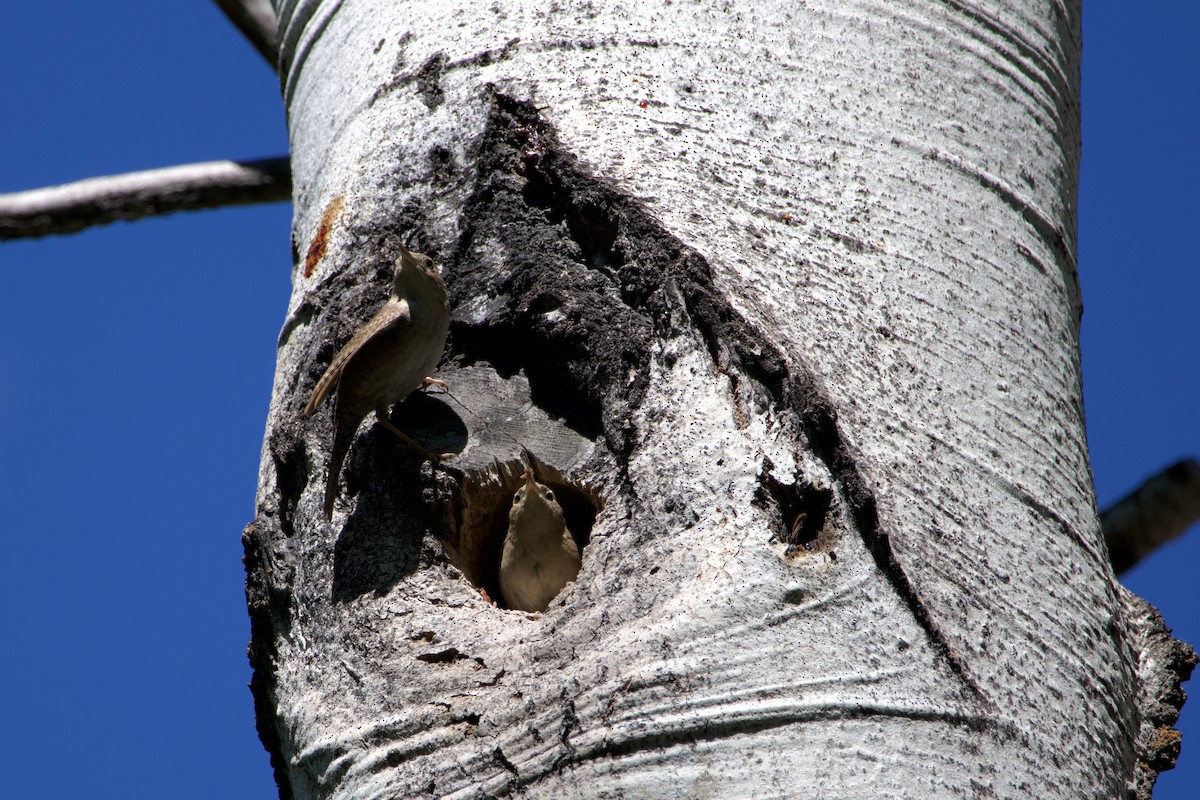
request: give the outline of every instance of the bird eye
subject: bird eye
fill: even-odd
[[[544,492],[543,497],[548,501],[553,502],[555,498],[554,493],[548,489]]]

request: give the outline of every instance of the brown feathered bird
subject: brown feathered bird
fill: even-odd
[[[551,489],[535,480],[532,469],[526,469],[524,475],[525,483],[515,492],[510,513],[510,524],[504,541],[499,576],[501,594],[509,608],[530,612],[542,612],[567,583],[576,579],[581,567],[581,557],[577,546],[566,525],[563,511]]]
[[[373,411],[378,422],[396,435],[408,446],[428,458],[436,460],[453,456],[434,454],[395,427],[388,418],[388,409],[427,382],[439,383],[429,378],[443,354],[448,331],[450,311],[446,287],[432,259],[424,254],[412,252],[401,246],[401,256],[396,264],[391,294],[380,310],[357,332],[335,357],[318,382],[304,409],[305,416],[313,414],[331,391],[337,389],[333,416],[334,430],[324,504],[325,519],[330,520],[336,498],[340,470],[362,418]]]

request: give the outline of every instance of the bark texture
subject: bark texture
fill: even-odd
[[[1074,225],[1078,153],[1079,10],[1076,4],[621,3],[476,5],[280,2],[280,60],[292,142],[297,266],[264,445],[257,517],[245,532],[258,724],[285,797],[532,796],[1121,797],[1147,784],[1146,687],[1177,691],[1189,651],[1178,648],[1174,670],[1144,656],[1156,622],[1125,598],[1108,565],[1095,510],[1080,400]],[[454,311],[444,371],[454,398],[410,397],[394,420],[431,449],[461,451],[457,465],[435,472],[365,424],[347,460],[344,496],[330,525],[320,511],[330,432],[328,414],[301,420],[301,405],[339,345],[383,300],[398,242],[415,230],[443,268]],[[582,572],[540,617],[489,605],[489,523],[511,499],[475,485],[502,486],[524,446],[578,487]]]

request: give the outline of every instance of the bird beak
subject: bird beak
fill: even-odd
[[[401,247],[401,256],[397,264],[398,272],[402,270],[414,270],[418,268],[418,260],[415,254],[402,244]]]

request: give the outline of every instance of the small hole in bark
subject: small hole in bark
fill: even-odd
[[[831,489],[809,484],[798,478],[794,483],[783,483],[771,474],[768,462],[759,475],[759,486],[756,492],[755,503],[764,508],[775,508],[779,516],[780,528],[775,537],[779,541],[789,546],[789,555],[818,549],[818,536],[824,527],[832,502],[833,494]]]
[[[447,475],[444,479],[456,483],[451,488],[452,500],[448,507],[447,552],[451,561],[476,588],[499,607],[507,607],[500,587],[499,570],[515,495],[523,487],[525,470],[532,469],[534,479],[545,486],[550,497],[561,507],[567,528],[579,551],[581,559],[586,559],[585,551],[595,519],[603,504],[597,492],[587,485],[568,478],[555,468],[545,464],[526,450],[526,461],[497,462],[492,468],[462,472],[457,480]]]

